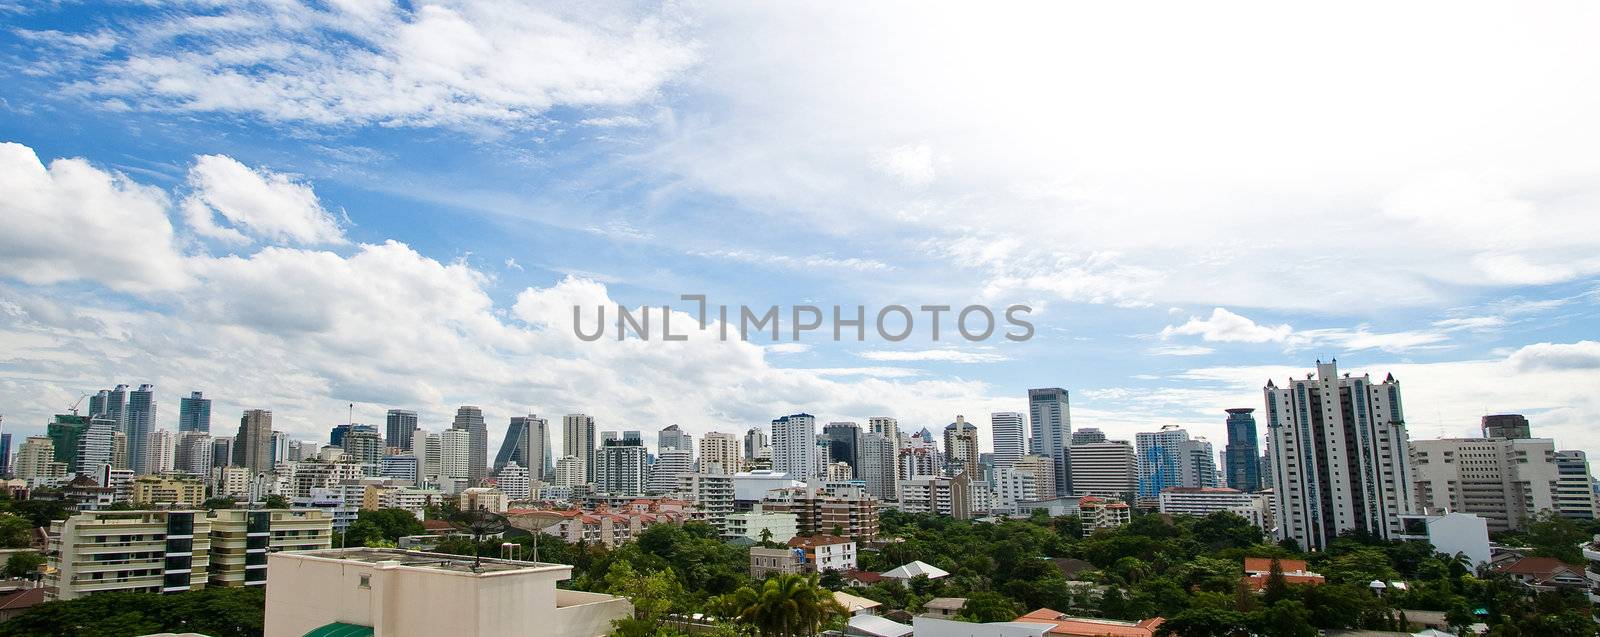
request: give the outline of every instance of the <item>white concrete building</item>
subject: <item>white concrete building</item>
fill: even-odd
[[[1073,482],[1071,492],[1075,495],[1091,495],[1124,499],[1134,497],[1138,481],[1138,467],[1133,446],[1124,440],[1110,440],[1108,441],[1073,445],[1070,450]]]
[[[1396,535],[1395,539],[1427,541],[1433,545],[1435,552],[1451,555],[1463,554],[1468,557],[1474,569],[1491,561],[1491,552],[1487,520],[1480,516],[1468,513],[1450,513],[1441,515],[1411,515],[1402,517],[1402,533]]]
[[[1268,523],[1268,514],[1264,507],[1266,500],[1236,489],[1221,487],[1171,487],[1161,492],[1159,499],[1159,512],[1178,515],[1204,516],[1220,512],[1231,512],[1243,517],[1259,528],[1270,530]]]
[[[1449,512],[1474,513],[1485,518],[1491,532],[1525,528],[1527,523],[1541,511],[1556,511],[1560,477],[1554,440],[1540,438],[1450,438],[1409,441],[1414,490],[1419,513],[1438,514]]]
[[[773,490],[801,486],[805,486],[803,482],[792,479],[788,474],[772,470],[753,470],[755,471],[737,473],[733,476],[734,500],[741,502],[758,502],[767,496],[768,492]]]
[[[868,493],[881,500],[893,500],[897,495],[897,472],[895,451],[896,445],[892,440],[882,434],[868,431],[860,436],[857,452],[858,457],[857,476],[863,482]]]
[[[470,479],[471,467],[471,434],[469,430],[452,428],[441,433],[440,479],[442,483],[455,482],[469,486],[477,486],[466,483]]]
[[[525,502],[531,500],[532,495],[530,470],[513,461],[508,461],[496,476],[496,486],[507,495],[506,496],[511,502]]]
[[[935,477],[924,477],[900,481],[898,501],[900,510],[909,513],[934,513],[944,515],[953,515],[951,478]]]
[[[771,542],[786,543],[798,534],[798,517],[792,513],[769,513],[755,510],[747,513],[733,513],[726,516],[726,521],[722,536],[726,540],[741,538],[756,542],[762,541],[763,531],[770,531]]]
[[[647,492],[653,494],[662,494],[670,492],[677,487],[679,477],[693,472],[693,451],[672,447],[661,449],[658,453],[655,463],[649,466],[649,477],[647,483]]]
[[[1597,505],[1594,484],[1586,454],[1579,450],[1565,450],[1556,452],[1555,460],[1558,476],[1554,497],[1556,513],[1564,517],[1580,520],[1591,520],[1597,518]]]
[[[569,487],[585,484],[582,460],[574,456],[564,456],[556,460],[552,486]]]
[[[815,417],[809,414],[801,413],[777,418],[772,421],[772,467],[774,471],[788,474],[794,479],[804,481],[818,475],[818,450]]]
[[[1018,514],[1018,503],[1040,499],[1034,472],[1018,470],[1010,466],[996,469],[995,476],[995,501],[991,511],[1004,514]]]
[[[1025,415],[1019,412],[993,412],[991,416],[991,430],[994,453],[994,466],[998,468],[1010,467],[1014,462],[1026,455]]]
[[[370,634],[388,637],[432,637],[438,635],[536,635],[554,637],[594,637],[611,633],[611,621],[631,616],[633,608],[626,599],[607,595],[559,589],[557,583],[571,578],[572,566],[484,558],[476,569],[472,559],[451,555],[387,549],[352,548],[270,554],[267,562],[265,637],[299,637],[323,630],[359,631],[333,634]]]
[[[694,504],[699,511],[699,516],[720,532],[724,531],[727,517],[734,512],[734,478],[729,475],[701,473],[679,475],[679,483],[676,491],[680,497]]]

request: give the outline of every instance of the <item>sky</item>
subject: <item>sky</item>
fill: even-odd
[[[902,3],[531,3],[504,1],[0,2],[0,415],[14,436],[36,434],[83,395],[120,383],[156,385],[159,427],[176,428],[178,399],[197,389],[213,399],[212,433],[231,436],[242,409],[272,409],[276,429],[313,441],[346,420],[381,424],[387,408],[416,409],[425,429],[443,430],[459,404],[482,405],[496,450],[511,415],[589,413],[603,430],[741,431],[802,410],[825,422],[895,416],[911,432],[966,416],[988,437],[990,412],[1025,411],[1028,387],[1068,388],[1074,428],[1098,427],[1115,439],[1175,424],[1223,445],[1224,408],[1261,406],[1262,389],[1336,357],[1343,371],[1399,379],[1412,438],[1473,435],[1484,413],[1521,412],[1560,447],[1600,452],[1600,82],[1600,4],[1352,3],[1329,7],[1240,2],[1125,6],[1020,3],[982,8]],[[923,322],[904,340],[833,341],[828,331],[727,341],[694,329],[683,342],[575,338],[572,306],[673,306],[675,327],[695,323],[684,294],[703,294],[713,306],[1029,306],[1030,340],[933,338]]]

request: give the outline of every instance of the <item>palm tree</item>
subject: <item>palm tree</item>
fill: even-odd
[[[752,626],[761,637],[805,637],[817,634],[830,618],[845,615],[846,611],[834,598],[831,592],[821,587],[815,575],[781,574],[763,581],[759,589],[746,586],[720,599],[719,604],[723,613],[740,623]]]

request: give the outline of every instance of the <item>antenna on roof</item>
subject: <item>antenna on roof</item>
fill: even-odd
[[[347,424],[353,426],[353,402],[349,403],[348,412]]]

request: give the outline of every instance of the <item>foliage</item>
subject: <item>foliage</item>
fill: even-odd
[[[10,578],[35,578],[39,575],[38,568],[47,562],[47,558],[42,554],[37,552],[27,551],[12,554],[7,560],[4,567],[4,576]]]
[[[115,592],[98,594],[72,600],[45,602],[0,625],[0,637],[47,635],[66,637],[128,637],[166,632],[177,633],[198,633],[216,637],[255,637],[263,632],[265,593],[261,588],[209,588],[173,595]]]
[[[0,513],[0,548],[25,548],[31,546],[33,527],[28,519],[9,513]]]
[[[758,587],[746,586],[720,598],[714,603],[719,615],[734,618],[738,623],[752,627],[760,637],[794,637],[816,635],[831,619],[845,617],[846,611],[834,599],[831,593],[819,585],[815,576],[809,577],[797,574],[781,574],[763,581]]]
[[[633,605],[635,612],[633,617],[615,620],[613,634],[622,637],[657,637],[670,634],[662,625],[680,603],[685,593],[671,568],[649,573],[638,573],[626,559],[612,562],[604,578],[605,592],[629,598]]]
[[[1012,621],[1022,613],[1017,604],[1004,595],[993,592],[984,591],[974,593],[967,599],[958,616],[962,621],[981,623],[993,622]]]
[[[230,509],[234,508],[237,503],[235,499],[231,497],[214,497],[206,500],[202,503],[201,507],[207,510]]]
[[[264,502],[264,508],[273,509],[289,508],[292,506],[290,500],[282,495],[273,494],[266,496]]]
[[[425,530],[421,522],[408,510],[395,508],[372,510],[362,510],[358,512],[356,520],[350,524],[344,535],[344,545],[376,547],[383,543],[393,547],[400,537],[422,534]]]

